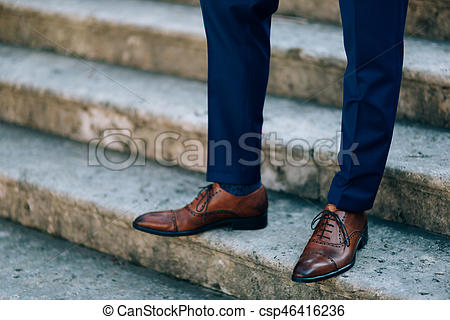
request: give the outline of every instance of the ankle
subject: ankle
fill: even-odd
[[[262,184],[261,181],[256,182],[258,183],[252,184],[237,184],[219,183],[220,187],[226,191],[236,196],[244,196],[249,194],[255,191],[259,188],[260,188]]]

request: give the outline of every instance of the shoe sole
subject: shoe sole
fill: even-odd
[[[356,251],[353,260],[349,264],[329,273],[326,274],[313,277],[297,277],[293,275],[292,276],[292,281],[296,282],[307,283],[316,282],[328,279],[334,277],[347,271],[353,267],[355,263],[356,259]],[[357,250],[364,248],[368,241],[368,226],[366,226],[361,237],[360,237],[358,241]]]
[[[210,230],[221,227],[230,226],[234,230],[255,230],[262,229],[266,227],[268,223],[268,216],[267,212],[262,215],[255,217],[244,218],[230,219],[220,221],[210,224],[204,226],[193,230],[176,232],[171,232],[148,228],[140,226],[134,221],[133,223],[133,227],[138,230],[144,232],[160,236],[173,237],[188,236],[198,234]]]

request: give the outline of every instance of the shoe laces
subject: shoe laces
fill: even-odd
[[[197,212],[201,212],[205,211],[206,212],[210,201],[212,197],[211,195],[212,191],[213,184],[211,184],[204,186],[200,187],[200,190],[197,195],[194,201],[198,199],[198,201],[195,208]],[[203,200],[206,198],[205,202]]]
[[[324,238],[330,240],[330,238],[324,233],[331,233],[334,231],[328,228],[334,228],[334,224],[329,223],[329,221],[335,221],[342,232],[344,240],[344,244],[347,246],[350,246],[350,240],[347,229],[345,225],[340,218],[336,213],[329,210],[324,210],[315,216],[311,223],[311,229],[314,230],[320,226],[322,228],[318,229],[321,233],[317,235],[320,239]]]

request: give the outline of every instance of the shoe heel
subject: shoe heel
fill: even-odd
[[[232,223],[232,229],[237,230],[255,230],[262,229],[266,227],[268,223],[268,216],[267,212],[262,215],[255,217],[246,218],[242,218]]]
[[[368,227],[367,225],[363,232],[361,236],[361,238],[357,248],[358,250],[364,248],[368,241]]]

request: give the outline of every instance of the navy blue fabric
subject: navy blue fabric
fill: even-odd
[[[271,14],[277,10],[278,1],[270,0],[202,0],[201,4],[208,45],[208,156],[207,181],[237,184],[254,184],[260,180],[260,164],[261,132],[263,120],[263,108],[268,78],[270,54],[270,36]],[[241,136],[243,141],[239,144]]]
[[[260,180],[259,182],[258,182],[254,184],[234,184],[220,183],[220,187],[226,191],[236,196],[245,196],[257,190],[262,184]]]
[[[360,212],[371,208],[383,173],[391,141],[401,81],[403,57],[403,34],[408,0],[340,0],[345,46],[348,62],[344,80],[344,95],[342,119],[342,134],[340,159],[340,170],[333,179],[328,197],[329,201],[341,209]],[[260,180],[259,151],[261,147],[261,133],[263,118],[263,108],[267,85],[270,55],[270,27],[271,17],[278,7],[278,0],[201,0],[201,4],[208,45],[208,107],[209,113],[208,136],[208,157],[207,180],[232,184],[254,184]],[[353,157],[345,152],[354,149]],[[353,162],[355,155],[359,164]]]
[[[402,75],[403,53],[403,37],[408,0],[340,0],[340,4],[344,35],[344,43],[348,61],[344,82],[344,92],[342,122],[341,152],[338,158],[340,162],[340,170],[334,177],[327,199],[340,209],[361,212],[372,207],[385,167],[392,137]],[[342,151],[352,150],[352,145],[357,147],[354,152],[360,165],[353,163],[351,156]]]

